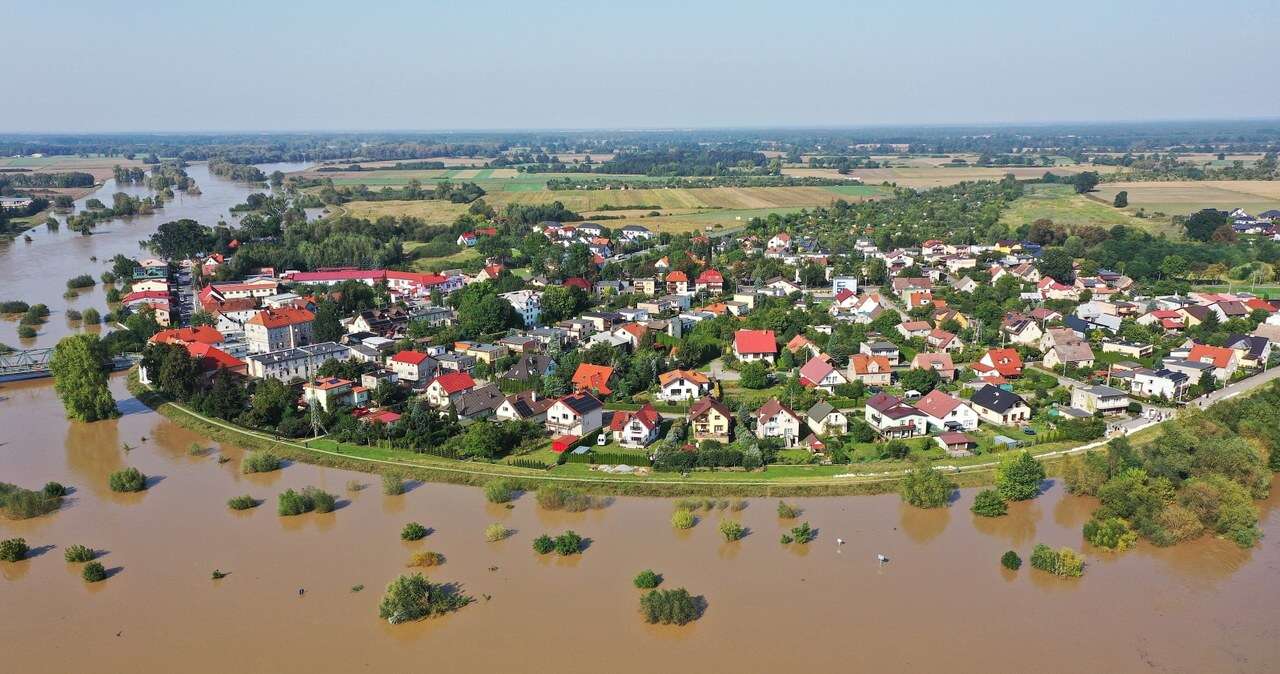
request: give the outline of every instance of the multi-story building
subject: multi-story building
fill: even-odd
[[[247,321],[244,327],[245,336],[251,353],[264,353],[303,346],[314,343],[313,327],[314,315],[309,310],[297,308],[263,309]]]
[[[272,378],[287,382],[297,379],[308,380],[313,378],[323,363],[332,360],[346,361],[352,353],[348,347],[334,342],[324,342],[315,344],[250,355],[246,359],[249,375],[258,378]]]

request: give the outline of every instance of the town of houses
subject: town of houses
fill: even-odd
[[[141,260],[123,306],[152,311],[163,328],[151,341],[183,345],[206,373],[227,371],[250,380],[272,378],[296,387],[299,405],[346,411],[367,423],[396,424],[401,414],[373,403],[369,392],[386,382],[465,424],[515,420],[541,424],[554,452],[582,452],[597,444],[647,452],[664,440],[692,453],[702,444],[754,439],[830,462],[836,448],[912,439],[949,457],[1034,442],[1049,429],[1079,420],[1104,419],[1110,427],[1157,410],[1167,410],[1272,366],[1272,348],[1280,339],[1280,303],[1244,293],[1215,291],[1152,296],[1122,273],[1102,269],[1058,279],[1041,272],[1042,247],[1023,240],[964,246],[931,239],[916,247],[884,250],[860,238],[853,254],[833,255],[796,231],[696,238],[674,247],[637,224],[611,231],[596,223],[542,223],[537,228],[554,246],[586,245],[595,270],[630,259],[627,273],[587,276],[525,275],[519,289],[499,293],[523,326],[475,339],[437,340],[430,333],[455,326],[460,318],[450,299],[465,288],[511,275],[503,260],[491,259],[478,269],[421,273],[383,269],[260,270],[232,281],[210,281],[226,260],[220,255],[175,263]],[[550,394],[537,384],[555,375],[567,352],[584,353],[599,345],[622,357],[642,349],[662,352],[666,365],[644,390],[622,390],[614,363],[580,361],[564,376],[570,388]],[[317,306],[332,288],[351,281],[384,290],[390,302],[340,317],[341,336],[321,341],[315,331]],[[705,362],[678,367],[683,341],[705,320],[726,326]],[[580,314],[546,322],[542,298],[552,286],[578,289],[589,299]],[[206,325],[181,325],[177,276],[195,275],[194,310],[209,317]],[[969,299],[991,287],[1006,293],[995,319],[978,315]],[[755,319],[780,309],[806,312],[802,327],[780,330]],[[1234,228],[1252,234],[1274,234],[1274,223],[1235,213]],[[320,374],[326,361],[359,362],[358,380]],[[470,246],[496,231],[478,228],[458,235],[458,245]],[[760,259],[782,272],[762,279],[748,273]],[[883,283],[868,283],[866,268],[873,262],[884,269]],[[819,269],[820,283],[801,277],[800,268]],[[743,256],[731,265],[718,262],[731,249]]]

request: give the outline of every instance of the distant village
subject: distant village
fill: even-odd
[[[206,382],[222,371],[247,380],[273,379],[295,387],[298,407],[349,414],[362,424],[393,426],[401,421],[404,404],[378,405],[371,393],[388,385],[465,425],[517,420],[540,425],[552,455],[631,450],[641,466],[660,443],[668,450],[692,453],[744,439],[769,443],[796,462],[825,463],[884,457],[866,449],[900,439],[942,457],[958,457],[1059,438],[1064,425],[1090,426],[1090,438],[1167,414],[1195,398],[1272,366],[1272,346],[1280,340],[1280,302],[1240,292],[1209,291],[1152,296],[1124,274],[1102,268],[1057,279],[1042,272],[1042,246],[1023,240],[964,246],[931,239],[916,247],[881,250],[871,239],[858,239],[854,255],[831,255],[800,231],[691,236],[674,247],[637,224],[610,230],[601,224],[544,222],[532,228],[557,246],[587,246],[596,270],[626,258],[641,270],[606,279],[523,274],[519,289],[498,294],[524,325],[486,339],[441,341],[432,334],[460,320],[450,298],[467,288],[518,272],[491,258],[478,272],[340,268],[305,271],[265,268],[233,281],[211,281],[226,260],[222,254],[182,261],[140,260],[123,304],[134,311],[151,311],[163,328],[151,343],[182,345],[197,362]],[[546,385],[569,354],[601,353],[601,345],[612,355],[654,349],[667,368],[649,374],[643,390],[620,386],[616,362],[573,359],[573,371],[558,375],[570,385],[560,391]],[[317,305],[336,289],[354,282],[378,289],[388,301],[340,317],[342,335],[323,341],[316,336]],[[576,316],[546,322],[542,297],[552,287],[581,290],[587,306]],[[784,273],[770,278],[735,277],[717,259],[738,250],[746,261],[770,260]],[[1274,238],[1280,212],[1252,216],[1237,210],[1231,217],[1238,233]],[[706,361],[675,367],[692,334],[716,335]],[[774,315],[800,317],[799,328],[763,324],[764,307]],[[330,360],[354,364],[348,377],[321,374]],[[461,232],[457,244],[471,247],[496,229]],[[995,294],[997,303],[977,309],[975,297]],[[189,301],[181,294],[178,279],[193,279]],[[198,325],[184,324],[190,314],[208,317]],[[726,328],[698,332],[704,322]],[[873,267],[883,282],[868,284]]]

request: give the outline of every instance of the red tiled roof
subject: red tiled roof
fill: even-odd
[[[817,385],[827,376],[835,370],[827,357],[823,356],[816,356],[808,360],[800,370],[799,375],[802,384],[807,385]]]
[[[933,418],[941,419],[961,405],[962,401],[939,390],[935,389],[916,402],[915,407]]]
[[[576,388],[593,390],[602,395],[608,395],[612,392],[607,383],[613,374],[613,367],[583,363],[578,366],[573,376],[572,383]]]
[[[714,269],[707,269],[700,273],[696,280],[696,284],[708,284],[723,283],[723,275],[718,271]]]
[[[688,282],[688,276],[682,271],[676,270],[678,271],[673,271],[666,275],[665,281],[669,282]]]
[[[411,350],[405,350],[399,352],[393,356],[390,360],[397,362],[414,365],[419,365],[431,357],[428,354]]]
[[[458,392],[467,390],[475,387],[475,383],[471,376],[464,372],[451,372],[438,376],[435,380],[446,393],[451,395]]]
[[[192,342],[185,345],[189,354],[198,361],[202,371],[208,371],[241,367],[245,366],[244,362],[211,345],[201,342]]]
[[[1023,367],[1023,363],[1020,356],[1016,350],[1011,348],[1004,348],[1000,349],[990,349],[986,355],[991,363],[990,367],[995,369],[1001,376],[1017,376],[1021,374]]]
[[[777,354],[777,347],[775,333],[771,330],[738,330],[734,337],[736,350],[740,353],[765,354]]]

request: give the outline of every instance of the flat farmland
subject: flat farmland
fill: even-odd
[[[1267,210],[1280,209],[1280,181],[1171,181],[1167,182],[1129,182],[1107,183],[1099,185],[1096,194],[1109,203],[1119,191],[1128,191],[1128,210],[1135,211],[1139,208],[1171,215],[1192,213],[1203,208],[1216,208],[1224,210],[1242,208],[1254,214]]]
[[[1113,208],[1110,204],[1110,199],[1102,195],[1092,198],[1077,194],[1071,186],[1038,184],[1028,186],[1024,196],[1016,200],[1002,213],[1000,221],[1014,227],[1041,219],[1049,219],[1055,223],[1068,226],[1096,226],[1106,228],[1119,224],[1158,233],[1165,233],[1174,237],[1178,232],[1166,218],[1138,218],[1130,210]]]
[[[123,157],[91,157],[51,156],[49,157],[0,157],[0,168],[28,169],[33,172],[52,173],[78,171],[92,174],[97,182],[113,177],[113,168],[117,165],[125,167],[146,166],[139,160],[130,160]]]
[[[834,169],[787,168],[782,171],[787,175],[838,178],[860,177],[865,185],[880,185],[886,182],[912,188],[928,188],[951,185],[964,181],[999,180],[1009,173],[1020,179],[1039,178],[1047,171],[1061,175],[1069,175],[1098,168],[1077,164],[1049,167],[986,167],[935,165],[927,164],[874,169],[853,169],[849,175],[843,177]],[[950,160],[938,159],[939,163]]]
[[[517,190],[491,191],[483,198],[496,209],[501,210],[511,203],[544,204],[559,201],[567,207],[588,217],[604,215],[624,216],[626,220],[606,220],[605,224],[612,226],[644,220],[646,226],[664,231],[691,231],[719,224],[728,225],[772,212],[783,212],[829,205],[838,199],[855,200],[874,198],[885,193],[882,188],[858,185],[825,187],[674,188],[617,190]],[[467,210],[468,205],[430,200],[418,201],[354,201],[339,207],[339,211],[358,217],[375,219],[384,215],[418,217],[433,223],[448,223]],[[655,210],[661,213],[660,217],[639,217]]]

